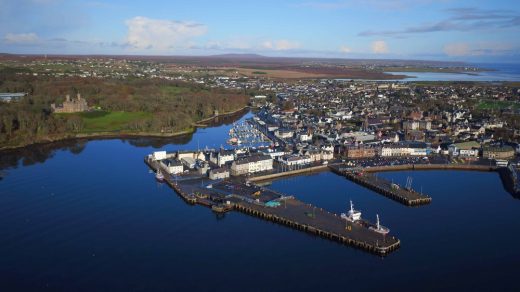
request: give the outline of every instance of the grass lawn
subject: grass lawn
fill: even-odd
[[[116,131],[124,129],[126,125],[133,121],[144,119],[151,117],[152,115],[151,113],[139,112],[114,112],[96,111],[91,112],[87,112],[81,113],[78,115],[83,118],[84,124],[83,132],[97,132],[112,131]]]
[[[505,109],[511,107],[514,109],[520,109],[520,103],[515,102],[511,101],[491,101],[487,100],[489,101],[483,101],[478,104],[477,108],[482,110],[491,109]]]

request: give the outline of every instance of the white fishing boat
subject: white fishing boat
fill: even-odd
[[[380,224],[379,216],[376,214],[377,221],[376,222],[376,226],[371,226],[368,228],[376,232],[380,233],[384,235],[388,234],[390,232],[389,228],[386,227],[381,225]]]
[[[352,200],[350,200],[350,210],[346,213],[342,213],[340,217],[349,221],[354,222],[359,221],[361,218],[361,214],[362,214],[359,210],[355,210],[353,204]]]

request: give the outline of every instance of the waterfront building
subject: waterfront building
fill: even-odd
[[[345,148],[344,153],[345,156],[350,159],[366,158],[370,158],[375,157],[377,152],[376,148],[372,147],[360,146],[351,146]]]
[[[514,157],[515,153],[515,152],[514,148],[510,146],[506,146],[496,147],[488,146],[490,147],[484,147],[483,150],[483,156],[484,158],[495,159],[509,159]]]
[[[169,174],[178,174],[183,173],[184,169],[184,167],[182,163],[180,161],[172,159],[164,159],[160,161],[160,163],[164,169],[166,169]]]
[[[294,166],[298,165],[299,166],[306,165],[311,163],[311,159],[309,156],[305,155],[301,156],[297,155],[285,155],[280,158],[280,162],[288,166]]]
[[[267,155],[256,155],[252,156],[246,157],[236,160],[232,163],[231,170],[230,174],[233,176],[237,176],[247,174],[264,171],[271,170],[273,169],[273,161],[271,157]]]
[[[182,158],[191,158],[197,160],[206,160],[204,153],[201,151],[178,151],[177,154],[177,158],[178,160],[182,160]]]
[[[229,169],[225,167],[223,167],[219,168],[213,169],[209,171],[209,178],[213,180],[229,178],[230,174],[230,173]]]
[[[220,167],[228,162],[232,162],[235,158],[235,154],[234,150],[219,149],[219,151],[217,152],[212,152],[210,155],[210,161],[216,165]]]
[[[402,142],[396,144],[386,145],[381,148],[380,152],[380,156],[385,157],[392,157],[413,156],[425,156],[431,154],[432,150],[428,144],[420,142]]]
[[[468,142],[456,143],[452,144],[448,146],[448,152],[450,156],[472,157],[478,157],[479,153],[480,145],[478,142],[474,141],[466,141]]]
[[[183,165],[190,169],[194,169],[196,165],[196,160],[194,158],[190,157],[184,157],[180,159]]]

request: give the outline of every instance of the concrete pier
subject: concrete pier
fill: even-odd
[[[179,196],[189,204],[199,204],[210,208],[214,211],[220,213],[234,210],[243,213],[280,224],[363,250],[383,257],[400,247],[400,240],[391,235],[385,235],[368,228],[366,222],[350,222],[335,214],[285,195],[247,183],[225,181],[214,184],[211,188],[202,188],[200,184],[181,181],[177,182],[171,176],[165,175],[165,182],[176,191]],[[145,157],[145,163],[156,172],[161,165]],[[278,205],[274,207],[265,203],[276,201]],[[163,168],[162,173],[166,173]]]
[[[344,176],[348,179],[358,184],[370,189],[398,202],[408,206],[417,206],[431,203],[432,198],[428,196],[411,189],[408,189],[393,183],[383,178],[379,178],[374,175],[360,171],[356,171],[353,169],[343,167],[340,165],[334,165],[329,168],[335,173]]]

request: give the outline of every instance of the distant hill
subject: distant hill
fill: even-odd
[[[381,59],[356,59],[334,58],[291,57],[273,57],[256,54],[239,54],[235,53],[203,56],[177,56],[173,55],[169,56],[161,55],[156,56],[140,55],[76,55],[14,54],[0,53],[0,59],[36,60],[45,58],[50,59],[64,59],[69,60],[87,58],[102,58],[152,61],[168,63],[175,63],[208,66],[229,66],[252,67],[267,67],[271,68],[280,66],[282,67],[291,66],[312,65],[323,64],[347,66],[363,66],[367,65],[380,66],[464,66],[465,62],[417,60]]]

